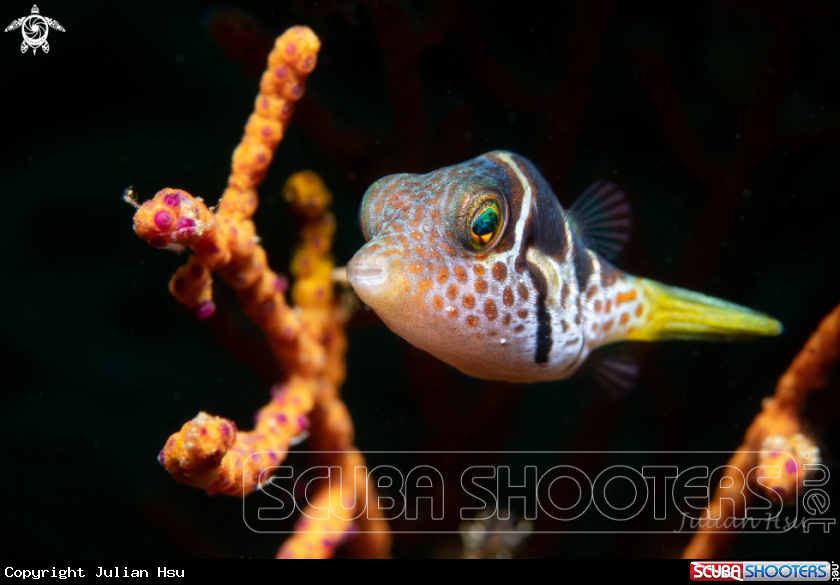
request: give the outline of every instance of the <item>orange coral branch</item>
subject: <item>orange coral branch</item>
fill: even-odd
[[[232,421],[202,412],[185,424],[179,432],[172,435],[159,456],[159,461],[176,480],[194,487],[205,489],[210,494],[222,493],[233,496],[245,496],[258,487],[261,472],[265,466],[276,465],[284,459],[291,439],[311,426],[307,415],[314,406],[312,382],[299,377],[293,377],[289,382],[274,390],[271,402],[259,411],[254,431],[239,433]]]
[[[782,404],[790,408],[801,409],[809,392],[822,388],[826,385],[830,372],[834,365],[840,358],[840,305],[822,321],[818,329],[811,337],[780,379],[777,385],[775,398]]]
[[[812,453],[818,454],[819,449],[803,435],[800,414],[809,393],[826,385],[831,369],[840,357],[840,304],[822,322],[779,380],[773,397],[764,400],[763,408],[746,431],[743,443],[727,464],[729,468],[737,468],[741,472],[728,474],[734,480],[729,487],[719,488],[703,517],[722,520],[744,514],[741,508],[747,501],[740,495],[753,493],[744,489],[748,471],[759,465],[771,465],[778,461],[780,451],[792,455],[796,464],[789,467],[781,466],[781,478],[765,478],[763,486],[772,489],[787,502],[795,495],[797,486],[801,486],[806,474],[802,472],[806,457]],[[734,534],[717,528],[723,522],[710,525],[711,531],[696,533],[683,553],[683,558],[720,558],[728,549]],[[815,454],[808,462],[817,463]]]
[[[386,556],[390,546],[390,536],[387,532],[387,523],[381,519],[381,512],[376,502],[376,492],[368,480],[362,456],[357,453],[342,453],[332,463],[342,468],[342,487],[335,491],[326,487],[321,489],[304,511],[304,517],[297,522],[294,535],[287,540],[277,553],[277,558],[327,558],[331,556],[336,546],[342,543],[353,530],[353,522],[348,518],[357,515],[355,510],[345,517],[335,514],[335,510],[347,510],[351,508],[350,502],[341,500],[342,495],[347,498],[356,492],[357,487],[364,486],[366,497],[361,506],[357,502],[357,508],[364,508],[365,512],[354,522],[363,530],[348,545],[356,557],[369,558]]]
[[[179,189],[164,189],[138,208],[134,221],[135,232],[155,248],[190,248],[194,253],[169,282],[173,296],[203,319],[213,314],[212,275],[216,271],[236,292],[246,314],[263,330],[288,379],[272,392],[272,400],[258,412],[254,431],[240,433],[232,421],[201,412],[169,438],[158,459],[176,480],[215,493],[243,496],[258,488],[262,471],[283,461],[294,438],[309,429],[313,448],[340,452],[330,461],[348,469],[346,477],[355,478],[355,465],[365,465],[353,444],[353,424],[338,392],[345,377],[345,314],[335,301],[332,278],[333,264],[329,254],[335,229],[335,217],[327,210],[332,198],[319,176],[309,171],[293,174],[284,187],[284,195],[299,220],[299,240],[290,271],[294,281],[291,292],[294,309],[285,300],[288,283],[269,268],[265,251],[259,244],[251,218],[258,204],[256,188],[261,183],[287,126],[296,100],[302,98],[306,76],[314,69],[320,42],[310,29],[296,26],[278,38],[262,81],[254,112],[249,119],[241,142],[234,152],[228,186],[214,214],[201,199]],[[338,536],[321,541],[317,551],[304,527],[281,552],[286,556],[329,556],[351,524],[347,520],[323,524]],[[386,556],[391,542],[387,537],[363,536],[354,540],[364,556]],[[320,502],[331,502],[338,496],[325,487],[318,496]],[[376,492],[367,477],[361,477],[369,497]]]

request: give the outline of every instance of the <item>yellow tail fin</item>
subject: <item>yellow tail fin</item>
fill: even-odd
[[[778,335],[784,330],[780,322],[770,317],[742,306],[709,296],[676,287],[672,287],[647,279],[638,279],[649,307],[648,317],[644,325],[635,328],[628,334],[628,339],[648,341],[670,339],[703,340],[731,340]]]

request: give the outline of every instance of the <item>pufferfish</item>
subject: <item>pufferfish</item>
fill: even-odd
[[[374,182],[364,195],[359,214],[365,243],[348,264],[346,276],[362,301],[371,307],[393,332],[464,373],[477,378],[515,382],[533,382],[566,379],[579,369],[593,350],[610,343],[627,340],[651,341],[671,339],[725,340],[780,334],[783,326],[773,318],[723,300],[627,274],[613,266],[605,257],[618,251],[628,238],[631,210],[625,194],[613,184],[598,181],[565,211],[547,182],[529,160],[510,152],[494,151],[471,160],[423,175],[394,174]],[[609,378],[622,378],[620,366]]]

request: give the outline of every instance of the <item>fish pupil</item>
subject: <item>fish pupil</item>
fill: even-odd
[[[490,236],[496,229],[499,222],[499,218],[495,208],[489,207],[480,213],[473,223],[472,230],[474,234],[483,240],[482,236]]]

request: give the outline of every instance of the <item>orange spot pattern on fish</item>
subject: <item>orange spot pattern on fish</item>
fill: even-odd
[[[419,281],[418,286],[418,297],[422,299],[422,297],[426,292],[432,288],[433,284],[432,280],[430,278],[426,278]]]
[[[438,275],[437,279],[439,284],[443,285],[447,282],[449,274],[446,266],[441,266],[438,271]]]
[[[503,301],[505,305],[509,307],[514,304],[514,298],[513,293],[510,287],[506,286],[503,293]]]
[[[500,282],[504,282],[507,277],[507,268],[504,263],[500,262],[496,262],[492,268],[493,277]]]
[[[637,292],[634,288],[628,292],[624,293],[619,292],[616,297],[616,302],[615,300],[616,307],[620,306],[622,303],[636,300],[637,296]]]
[[[457,280],[461,283],[467,283],[467,274],[465,269],[461,265],[456,265],[454,269]]]
[[[497,319],[497,310],[494,301],[491,299],[487,299],[485,303],[485,314],[490,321]]]

